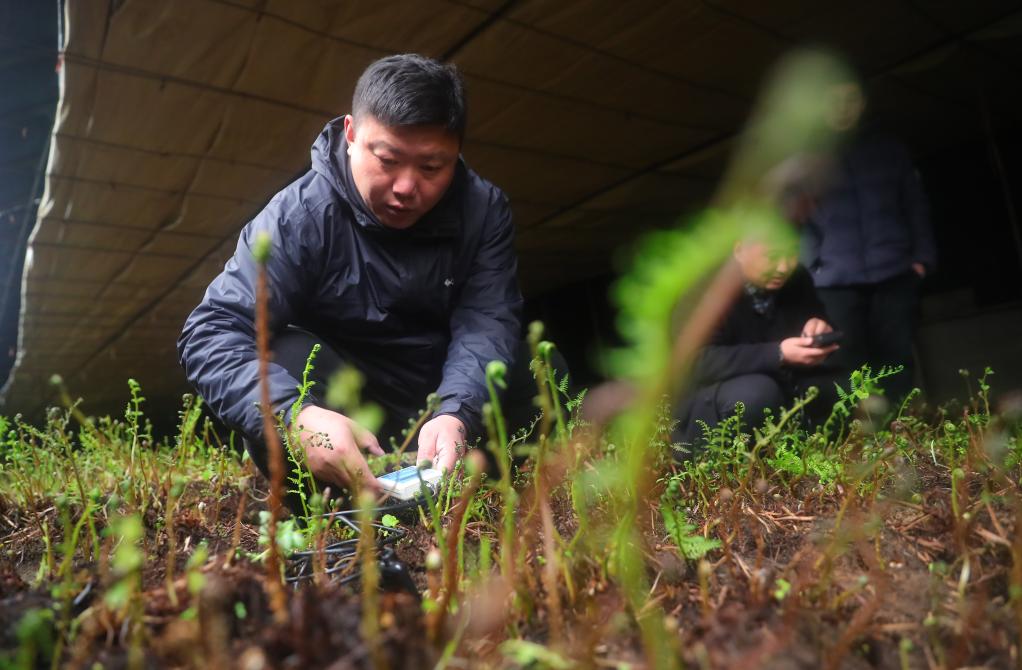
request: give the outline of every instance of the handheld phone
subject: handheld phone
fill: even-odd
[[[843,331],[832,331],[830,332],[820,333],[812,336],[812,346],[822,348],[838,342],[843,338]]]
[[[379,476],[377,480],[385,492],[401,500],[410,500],[421,493],[421,485],[424,484],[430,488],[431,492],[435,493],[442,477],[442,471],[430,468],[419,470],[417,466],[413,465]]]

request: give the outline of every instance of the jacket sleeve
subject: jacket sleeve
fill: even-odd
[[[779,342],[767,342],[763,343],[733,344],[709,344],[702,349],[695,362],[694,376],[699,386],[719,382],[734,377],[747,374],[777,372],[781,366]]]
[[[255,327],[256,286],[258,269],[252,250],[260,233],[269,233],[272,244],[267,266],[268,306],[271,335],[287,326],[309,287],[310,268],[314,263],[309,250],[317,248],[318,232],[300,206],[286,206],[284,197],[278,195],[241,233],[235,254],[209,286],[201,302],[187,319],[177,344],[181,363],[189,381],[207,402],[213,412],[230,427],[250,437],[262,435],[262,419],[259,407],[258,364]],[[288,409],[298,396],[298,381],[282,367],[270,362],[268,376],[271,403],[275,413]]]
[[[929,203],[923,188],[921,176],[916,168],[909,163],[902,180],[902,195],[904,212],[912,235],[913,251],[913,261],[922,263],[929,273],[936,268],[937,258],[936,247],[931,223]]]
[[[482,435],[482,406],[488,399],[484,370],[490,361],[499,360],[512,367],[520,336],[520,318],[522,299],[517,280],[517,263],[513,245],[514,234],[510,206],[503,194],[496,190],[491,200],[481,242],[450,318],[451,338],[438,392],[442,402],[436,413],[456,416],[464,423],[471,436]]]
[[[740,306],[736,303],[713,332],[707,343],[696,356],[692,372],[695,383],[701,386],[719,382],[736,376],[761,372],[768,373],[777,371],[780,367],[779,342],[748,342],[743,340],[748,334],[734,311]]]
[[[833,326],[824,304],[820,298],[808,269],[799,266],[792,275],[786,287],[789,291],[790,299],[796,307],[797,321],[801,321],[800,327],[811,318],[819,318]],[[800,334],[793,331],[792,336]]]

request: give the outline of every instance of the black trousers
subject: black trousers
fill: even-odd
[[[776,417],[779,408],[790,407],[795,399],[802,396],[811,385],[819,388],[819,395],[806,406],[803,414],[806,425],[811,428],[826,420],[838,398],[833,383],[840,380],[841,374],[829,366],[825,368],[811,368],[803,370],[784,370],[779,375],[757,374],[742,375],[698,388],[681,403],[678,413],[679,423],[673,435],[674,441],[698,447],[703,443],[703,431],[700,421],[712,428],[734,413],[736,403],[740,402],[744,404],[743,433],[762,425],[766,410],[770,409]]]
[[[311,392],[325,395],[331,375],[345,366],[354,366],[364,376],[361,401],[377,403],[384,411],[385,419],[376,436],[381,446],[387,451],[391,436],[399,446],[403,440],[401,431],[408,427],[408,420],[416,418],[425,406],[427,395],[436,390],[429,380],[410,374],[406,380],[396,377],[402,368],[392,360],[382,362],[386,369],[377,369],[370,358],[348,355],[306,330],[290,327],[274,338],[271,344],[274,363],[283,367],[296,379],[301,379],[310,351],[317,342],[320,346],[309,378],[316,383]],[[536,382],[529,368],[531,356],[527,343],[523,341],[520,345],[515,364],[508,370],[507,389],[502,398],[502,407],[509,432],[528,426],[539,412],[534,400],[537,394]],[[245,439],[244,444],[257,467],[268,477],[268,457],[266,445],[262,440]],[[567,373],[567,364],[556,350],[552,362],[560,377]],[[289,495],[287,502],[294,511],[296,499]],[[412,438],[410,450],[416,450],[417,435]],[[438,360],[438,371],[443,362]]]
[[[898,402],[912,389],[914,381],[913,342],[920,278],[912,271],[878,284],[818,288],[817,292],[834,327],[844,332],[840,349],[834,353],[833,360],[844,369],[853,370],[867,363],[875,373],[883,366],[905,366],[902,372],[881,382],[891,402]]]

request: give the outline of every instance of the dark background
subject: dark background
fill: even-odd
[[[930,200],[939,256],[939,270],[924,281],[920,315],[921,337],[929,332],[931,337],[918,382],[925,386],[944,363],[945,354],[963,346],[988,359],[971,371],[977,373],[988,363],[1001,373],[996,385],[1004,390],[1022,387],[1022,380],[1013,372],[1022,355],[1022,344],[984,317],[1005,312],[1013,322],[1022,321],[1022,245],[1018,220],[1018,205],[1022,191],[1022,137],[1002,119],[1000,128],[994,118],[991,135],[978,128],[975,139],[939,153],[927,152],[926,146],[911,146]],[[527,318],[544,320],[549,335],[564,351],[579,383],[589,384],[602,378],[598,349],[619,343],[614,331],[614,306],[605,298],[614,276],[606,275],[533,297],[527,304]],[[973,337],[958,336],[942,342],[943,325],[964,321],[964,329],[973,331]],[[956,385],[949,388],[929,388],[930,394],[944,401],[965,387]]]
[[[882,85],[869,90],[874,123],[904,138],[913,152],[931,202],[940,256],[940,269],[924,283],[917,353],[921,364],[919,382],[934,399],[945,399],[962,391],[955,376],[961,364],[979,368],[989,363],[1000,373],[995,386],[1004,389],[1022,387],[1022,350],[1015,335],[1022,326],[1022,232],[1019,221],[1022,185],[1022,138],[1018,130],[1018,78],[1007,80],[986,77],[980,68],[954,85],[967,87],[975,101],[961,142],[935,150],[915,128],[918,119],[906,118],[890,105]],[[6,378],[16,350],[21,276],[26,246],[43,186],[48,140],[57,101],[57,75],[60,20],[57,1],[20,2],[0,1],[0,221],[0,381]],[[549,290],[535,290],[528,296],[526,318],[544,320],[548,333],[566,355],[578,383],[589,384],[601,379],[598,351],[617,342],[613,327],[614,311],[606,296],[614,273],[607,272]],[[932,114],[945,114],[948,108],[935,103]],[[1022,53],[1016,38],[1012,54]],[[617,255],[627,257],[627,243]]]

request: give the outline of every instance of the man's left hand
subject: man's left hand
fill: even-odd
[[[465,427],[461,420],[451,415],[439,415],[424,424],[419,433],[418,446],[418,459],[432,461],[432,467],[448,472],[452,472],[456,463],[465,453],[467,436]]]

